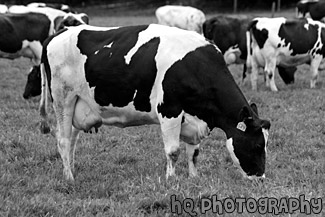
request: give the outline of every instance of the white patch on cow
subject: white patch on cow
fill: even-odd
[[[265,174],[261,175],[263,176],[255,176],[257,175],[247,176],[248,175],[244,176],[250,180],[263,179],[265,178]]]
[[[307,22],[304,26],[305,29],[308,30],[309,30],[309,24]]]
[[[103,48],[111,48],[113,44],[113,42],[112,42],[109,44],[104,46]]]
[[[143,31],[139,33],[137,42],[133,48],[124,56],[126,64],[129,64],[133,56],[143,44],[147,43],[147,42],[156,37],[160,37],[160,41],[156,56],[155,58],[157,67],[157,74],[156,79],[154,83],[153,90],[150,96],[151,101],[154,100],[156,101],[157,105],[163,102],[163,95],[162,82],[164,78],[166,71],[177,61],[181,59],[188,53],[202,46],[210,44],[204,37],[194,32],[183,30],[173,27],[167,27],[155,24],[151,24],[148,28]],[[171,36],[174,40],[169,40]]]
[[[267,144],[269,136],[269,131],[266,129],[262,128],[262,132],[264,137],[265,143],[265,153],[267,153]]]
[[[236,156],[234,152],[233,140],[234,139],[230,138],[228,140],[227,138],[226,145],[226,146],[234,163],[237,166],[241,165],[240,164],[239,160]]]
[[[105,45],[104,44],[103,49],[106,48],[111,48],[113,44],[113,42],[109,43],[111,44]],[[95,55],[99,53],[97,52],[100,52],[101,49],[98,50],[94,52]],[[110,52],[110,57],[112,55]]]
[[[137,91],[136,89],[132,100],[134,100],[136,96],[137,92]]]

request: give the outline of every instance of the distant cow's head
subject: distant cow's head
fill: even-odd
[[[34,66],[31,70],[28,76],[27,81],[23,95],[24,99],[28,99],[32,97],[37,96],[41,94],[41,77],[40,66]]]
[[[87,14],[83,13],[77,14],[69,13],[63,17],[59,17],[55,19],[55,30],[58,31],[64,28],[65,27],[74,26],[78,26],[84,24],[89,24],[89,18]]]
[[[229,137],[227,141],[227,148],[230,153],[232,159],[236,166],[240,168],[243,175],[250,179],[258,177],[264,177],[265,170],[266,148],[268,137],[268,131],[270,127],[270,122],[266,120],[261,120],[257,118],[257,108],[255,104],[252,104],[250,110],[248,107],[244,107],[241,111],[239,115],[239,121],[236,128]],[[256,114],[252,114],[253,111]]]

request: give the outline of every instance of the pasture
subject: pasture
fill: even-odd
[[[200,200],[216,195],[218,199],[233,198],[289,198],[304,195],[306,199],[322,198],[323,206],[321,214],[311,216],[325,216],[325,72],[321,70],[316,89],[309,89],[310,74],[308,65],[299,66],[295,79],[295,84],[285,85],[276,73],[276,83],[280,92],[274,93],[265,87],[263,76],[259,76],[258,91],[252,91],[249,80],[240,87],[248,100],[257,104],[260,116],[271,121],[266,168],[266,179],[262,182],[245,180],[234,166],[225,146],[226,135],[219,129],[215,129],[208,138],[202,142],[198,159],[199,178],[188,178],[188,171],[185,147],[181,146],[181,154],[176,166],[177,178],[165,180],[166,161],[159,126],[145,126],[121,129],[113,127],[101,127],[98,134],[89,134],[81,133],[76,152],[75,183],[66,182],[63,178],[62,162],[53,136],[41,134],[39,130],[39,97],[27,101],[22,98],[24,87],[31,64],[29,60],[22,58],[14,60],[0,59],[0,216],[173,216],[170,200],[172,195],[176,195],[177,200],[191,199],[194,205],[193,210],[200,216]],[[132,12],[122,13],[116,12],[94,11],[87,9],[91,25],[108,26],[116,26],[142,24],[156,22],[153,13],[147,11],[142,14]],[[228,67],[238,83],[241,79],[242,66],[235,65]],[[224,214],[221,216],[261,216],[259,212],[249,213],[245,208],[243,214],[233,213]],[[298,210],[292,213],[279,213],[280,216],[306,216]],[[50,109],[51,124],[55,124],[54,112]],[[280,15],[293,16],[293,10],[284,12]],[[210,211],[203,216],[217,216]],[[189,216],[185,211],[181,216]]]

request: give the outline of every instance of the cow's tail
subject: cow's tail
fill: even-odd
[[[50,129],[47,118],[47,114],[48,96],[48,88],[47,75],[45,69],[44,63],[42,63],[41,66],[41,89],[42,87],[41,95],[40,106],[39,108],[41,119],[40,127],[41,133],[45,134],[50,133],[51,130]]]

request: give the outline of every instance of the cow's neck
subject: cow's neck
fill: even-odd
[[[212,128],[217,127],[222,129],[226,134],[227,138],[228,138],[232,137],[234,132],[237,131],[236,129],[238,122],[242,121],[243,120],[239,120],[240,113],[244,106],[246,106],[251,112],[251,109],[247,101],[243,95],[239,90],[239,87],[238,89],[234,88],[233,90],[227,93],[223,93],[222,95],[227,97],[227,99],[222,100],[222,103],[218,103],[216,111],[214,112],[215,116],[215,118],[212,123],[209,123],[210,128]],[[253,117],[256,118],[258,117]]]

